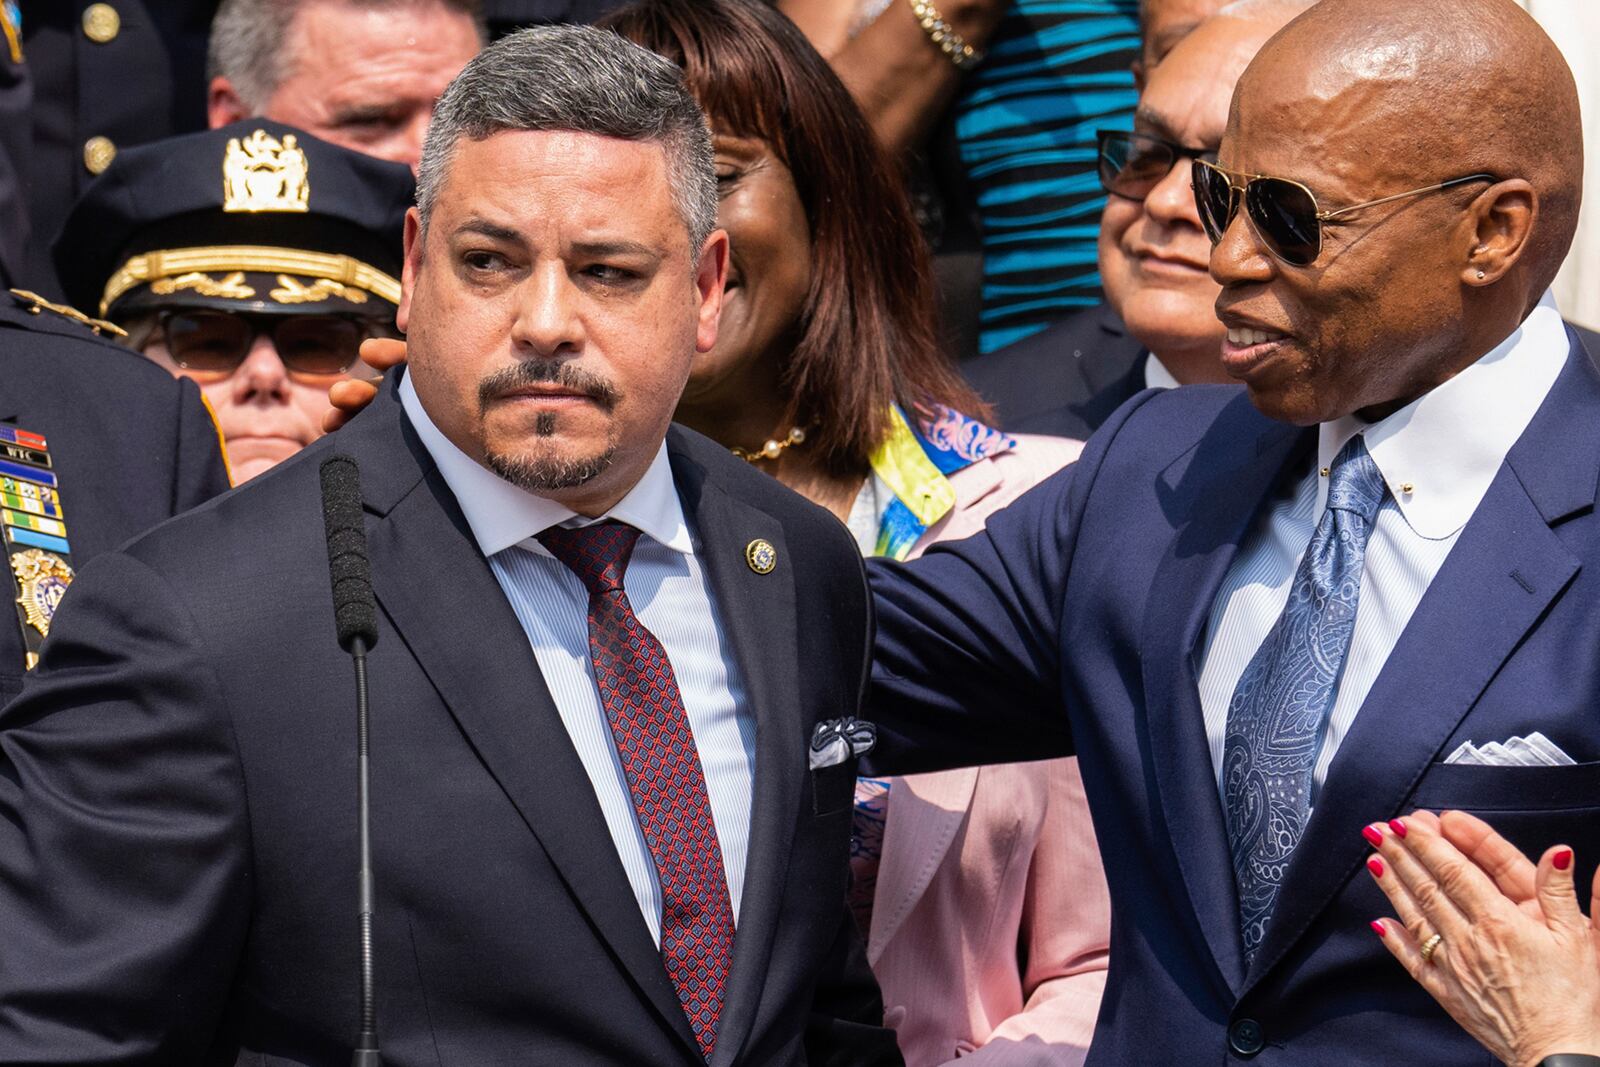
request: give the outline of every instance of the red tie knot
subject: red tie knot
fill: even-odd
[[[577,576],[592,596],[622,589],[626,568],[640,533],[638,529],[618,521],[608,521],[581,527],[551,527],[538,535],[538,539],[550,553]]]

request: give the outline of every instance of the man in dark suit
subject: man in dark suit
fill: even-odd
[[[0,296],[0,529],[9,564],[3,585],[18,604],[15,623],[0,622],[0,701],[14,697],[50,623],[56,599],[76,568],[162,521],[227,490],[229,483],[215,426],[192,383],[176,382],[108,339],[114,327],[17,291]]]
[[[1174,45],[1164,24],[1156,27],[1168,52],[1151,68],[1136,111],[1133,133],[1102,133],[1100,177],[1107,196],[1099,233],[1098,260],[1106,300],[983,359],[962,365],[971,383],[995,405],[1000,424],[1007,430],[1087,439],[1123,403],[1146,388],[1228,380],[1218,356],[1223,332],[1214,308],[1218,288],[1207,272],[1209,245],[1196,210],[1190,180],[1192,158],[1214,155],[1222,139],[1235,82],[1259,47],[1312,0],[1277,0],[1206,19]]]
[[[675,66],[612,35],[565,26],[517,33],[479,55],[439,102],[407,231],[401,325],[408,330],[412,365],[360,419],[248,485],[95,562],[71,589],[31,684],[0,720],[0,928],[0,1062],[344,1064],[357,1027],[355,739],[348,662],[334,643],[318,468],[335,449],[358,462],[379,618],[370,660],[378,1025],[384,1064],[767,1065],[900,1063],[843,901],[855,762],[848,722],[864,681],[871,626],[859,554],[844,527],[706,439],[667,427],[693,357],[714,344],[729,245],[716,219],[709,133]],[[816,727],[845,740],[807,756]]]
[[[1210,261],[1228,338],[1221,357],[1246,390],[1200,386],[1145,394],[1119,409],[1072,467],[991,519],[986,532],[903,566],[873,565],[878,655],[868,713],[880,727],[871,771],[901,773],[957,764],[1078,754],[1113,900],[1111,969],[1089,1065],[1257,1062],[1314,1067],[1376,1062],[1443,1067],[1482,1062],[1483,1053],[1384,951],[1368,922],[1390,910],[1364,864],[1389,820],[1417,807],[1482,812],[1526,852],[1568,842],[1591,877],[1600,849],[1600,613],[1600,371],[1563,325],[1547,291],[1575,231],[1583,155],[1575,86],[1555,46],[1511,0],[1323,0],[1265,45],[1243,76],[1203,207],[1218,240]],[[1472,758],[1483,746],[1524,752],[1516,761]],[[1420,926],[1388,934],[1428,944],[1436,932]],[[1451,967],[1449,938],[1434,944],[1433,966]]]

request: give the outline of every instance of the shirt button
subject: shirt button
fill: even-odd
[[[116,155],[118,149],[110,139],[103,136],[95,136],[86,141],[83,148],[83,158],[86,169],[93,175],[99,175],[109,167]]]
[[[96,43],[103,44],[111,42],[118,36],[121,27],[120,16],[116,9],[107,3],[94,3],[86,9],[82,17],[83,32],[88,39]]]
[[[1228,1032],[1228,1041],[1230,1049],[1236,1054],[1242,1057],[1252,1057],[1261,1051],[1265,1044],[1261,1025],[1253,1019],[1244,1018],[1233,1023]]]

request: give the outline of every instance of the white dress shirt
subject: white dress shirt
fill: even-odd
[[[1147,355],[1144,371],[1145,388],[1158,389],[1178,388],[1180,384],[1176,378],[1154,353],[1150,351]]]
[[[1313,797],[1373,684],[1425,592],[1497,474],[1509,450],[1525,430],[1566,363],[1570,345],[1552,296],[1548,294],[1515,333],[1464,371],[1384,420],[1369,424],[1352,415],[1320,425],[1316,463],[1262,511],[1216,594],[1201,652],[1199,687],[1212,763],[1220,778],[1228,705],[1241,676],[1286,605],[1292,580],[1325,507],[1328,479],[1322,475],[1345,444],[1360,433],[1389,490],[1368,542],[1352,639],[1313,774]]]
[[[683,515],[664,443],[644,476],[618,504],[597,520],[584,519],[557,503],[514,486],[467,456],[433,424],[406,376],[399,387],[403,408],[460,506],[476,540],[528,638],[540,670],[597,797],[612,840],[653,938],[659,946],[661,902],[659,883],[594,681],[588,642],[588,593],[579,579],[536,540],[537,534],[554,525],[579,526],[609,518],[641,530],[623,581],[627,597],[641,623],[660,641],[672,666],[700,758],[736,921],[739,915],[750,835],[756,727],[734,659]]]

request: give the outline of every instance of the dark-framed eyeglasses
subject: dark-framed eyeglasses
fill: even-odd
[[[1143,200],[1169,174],[1180,159],[1198,160],[1215,158],[1215,150],[1193,148],[1152,135],[1126,131],[1099,130],[1097,134],[1098,148],[1098,169],[1100,184],[1105,191],[1131,200]]]
[[[1434,193],[1472,182],[1498,180],[1493,174],[1475,173],[1334,210],[1321,210],[1312,191],[1300,182],[1282,178],[1228,171],[1207,160],[1198,160],[1191,174],[1198,212],[1204,228],[1213,245],[1218,244],[1242,205],[1255,233],[1270,253],[1290,266],[1307,267],[1319,257],[1322,246],[1322,224],[1363,209],[1404,199]]]
[[[336,315],[268,315],[210,309],[189,309],[163,311],[158,321],[171,359],[182,369],[198,375],[226,377],[238,369],[260,336],[269,336],[288,373],[310,377],[333,377],[347,372],[358,360],[361,341],[375,335],[370,325],[355,317]]]

